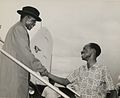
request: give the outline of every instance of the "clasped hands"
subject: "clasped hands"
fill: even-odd
[[[42,66],[39,71],[40,75],[43,76],[48,76],[48,72],[49,73],[47,69],[43,66]]]

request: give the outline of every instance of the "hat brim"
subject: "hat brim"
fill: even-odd
[[[18,10],[17,13],[21,15],[24,14],[29,15],[35,18],[37,22],[38,20],[39,22],[43,20],[39,17],[30,12],[26,11],[24,11]]]

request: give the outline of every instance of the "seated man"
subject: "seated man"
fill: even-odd
[[[95,43],[90,43],[86,45],[85,45],[82,51],[81,52],[81,57],[83,61],[84,59],[87,63],[86,65],[82,65],[77,69],[72,72],[67,78],[62,78],[54,75],[48,72],[49,73],[43,73],[48,77],[52,79],[56,82],[65,86],[69,84],[73,84],[72,85],[74,89],[80,96],[79,98],[105,98],[107,94],[110,90],[114,90],[114,87],[112,79],[109,72],[108,71],[106,66],[98,64],[97,62],[97,58],[100,54],[101,53],[101,49],[99,45]],[[77,95],[76,98],[78,98]]]

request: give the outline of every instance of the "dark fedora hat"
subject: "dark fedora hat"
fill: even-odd
[[[40,13],[39,12],[36,8],[29,6],[25,6],[27,7],[23,7],[22,10],[17,10],[17,13],[21,15],[24,14],[29,15],[33,17],[38,21],[42,21],[42,20],[39,16]]]

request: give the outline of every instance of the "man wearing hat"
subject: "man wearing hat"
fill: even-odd
[[[21,15],[20,20],[19,22],[18,22],[10,28],[7,34],[4,45],[3,44],[3,49],[15,58],[21,62],[34,71],[39,72],[41,73],[39,74],[45,73],[47,72],[46,68],[42,65],[40,61],[36,58],[35,57],[31,52],[30,46],[30,42],[28,32],[27,30],[31,30],[35,25],[37,20],[38,21],[41,22],[41,18],[39,16],[40,13],[39,12],[36,8],[30,6],[26,6],[25,8],[24,6],[22,10],[18,10],[17,13]],[[29,79],[30,73],[25,70],[22,68],[17,64],[2,54],[1,53],[0,60],[0,98],[29,98],[28,87],[29,89]]]

